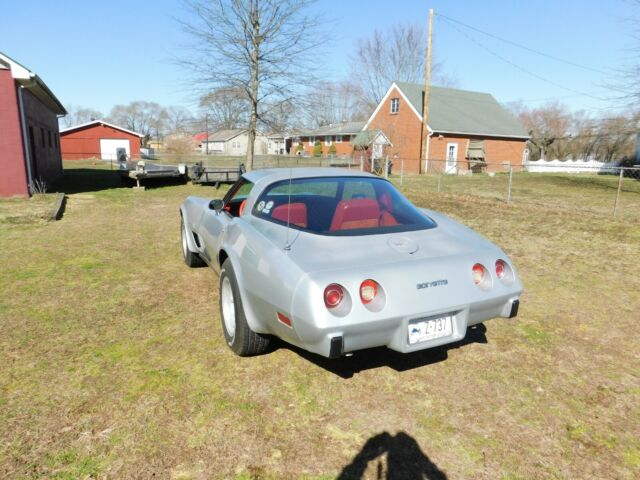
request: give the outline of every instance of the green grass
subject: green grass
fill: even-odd
[[[372,439],[386,438],[365,465],[365,478],[376,478],[378,468],[398,474],[405,465],[434,465],[450,478],[638,478],[640,474],[640,372],[638,318],[640,227],[631,217],[612,218],[607,209],[579,213],[579,206],[599,204],[594,198],[611,199],[610,179],[548,175],[521,177],[514,204],[506,204],[497,191],[505,177],[443,178],[440,193],[433,177],[404,179],[403,192],[419,206],[440,210],[464,222],[504,248],[517,266],[525,287],[519,316],[515,320],[498,319],[487,322],[485,332],[470,334],[466,344],[404,356],[380,348],[330,362],[282,345],[260,358],[235,358],[223,340],[218,312],[216,276],[208,269],[189,270],[180,259],[178,207],[188,194],[221,198],[225,188],[157,183],[141,193],[120,186],[116,172],[76,163],[59,188],[70,193],[63,219],[54,223],[0,224],[0,478],[333,478],[354,461]],[[392,453],[404,447],[403,434],[414,440],[418,448],[400,466]],[[633,204],[635,184],[624,184],[623,206]],[[567,197],[564,205],[539,200],[544,192],[548,199]]]

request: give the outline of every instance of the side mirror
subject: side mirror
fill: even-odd
[[[223,200],[221,199],[214,199],[210,201],[209,206],[210,209],[214,210],[219,213],[223,209],[224,205]]]

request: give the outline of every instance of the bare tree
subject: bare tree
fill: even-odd
[[[165,134],[184,134],[193,132],[195,120],[190,110],[181,106],[171,106],[165,109]]]
[[[143,143],[147,143],[152,135],[160,135],[164,130],[167,118],[167,113],[166,109],[157,103],[144,101],[135,101],[125,105],[117,105],[112,108],[108,119],[115,124],[144,135]]]
[[[558,103],[550,103],[549,105],[534,109],[529,109],[523,108],[519,111],[514,112],[520,121],[531,136],[529,141],[532,148],[530,159],[565,158],[566,153],[562,141],[570,136],[571,117],[566,107]]]
[[[305,14],[313,0],[186,0],[193,19],[181,23],[194,42],[188,59],[182,63],[194,71],[198,81],[209,91],[220,88],[233,88],[243,92],[249,103],[247,169],[253,169],[254,146],[257,126],[261,116],[261,108],[263,104],[273,105],[294,98],[302,83],[301,76],[307,76],[309,60],[308,52],[322,44],[323,40],[319,34],[317,20]]]
[[[209,115],[211,128],[224,129],[233,129],[246,126],[248,121],[250,106],[244,90],[236,88],[219,88],[201,97],[200,102],[200,106],[204,114]]]
[[[377,106],[393,81],[424,83],[427,39],[425,29],[414,25],[397,24],[387,31],[374,30],[371,36],[360,40],[355,54],[352,58],[352,77],[362,90],[365,100],[372,111]],[[432,75],[433,83],[444,85],[451,85],[455,83],[452,79],[443,73],[442,64],[438,62],[432,62]]]
[[[306,107],[306,126],[315,127],[348,121],[366,120],[371,111],[363,100],[363,93],[360,87],[352,82],[348,81],[335,82],[329,81],[324,81],[318,83],[311,88],[307,95],[308,101]]]
[[[68,128],[90,122],[94,120],[102,119],[103,115],[101,112],[94,109],[85,107],[71,105],[67,107],[68,114],[61,118],[61,124],[64,128]]]

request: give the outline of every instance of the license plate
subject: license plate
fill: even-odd
[[[452,335],[452,316],[445,316],[443,317],[428,320],[409,323],[408,328],[408,332],[409,344],[413,345],[417,343],[435,339]]]

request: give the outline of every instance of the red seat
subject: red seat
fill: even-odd
[[[377,201],[373,199],[359,199],[344,200],[338,203],[330,227],[330,231],[366,228],[374,228],[379,226],[380,218],[380,210]]]
[[[393,226],[398,225],[398,223],[394,216],[390,213],[393,207],[392,201],[390,195],[385,192],[378,198],[381,209],[380,226]]]
[[[296,202],[298,203],[284,204],[273,209],[271,216],[273,218],[285,222],[289,221],[289,223],[305,228],[307,227],[307,205],[301,202]]]

